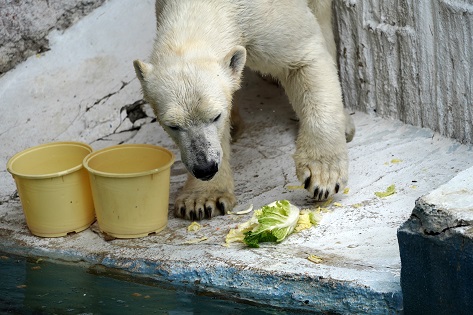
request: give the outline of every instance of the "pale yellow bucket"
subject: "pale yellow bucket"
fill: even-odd
[[[16,154],[7,162],[7,169],[13,176],[23,208],[27,225],[32,234],[44,237],[55,237],[64,236],[72,232],[79,232],[88,228],[95,220],[94,208],[88,175],[82,164],[83,158],[92,152],[92,148],[86,144],[78,142],[53,142],[30,148]]]
[[[158,146],[142,144],[124,144],[103,149],[90,154],[85,158],[83,163],[89,174],[98,224],[101,231],[116,238],[134,238],[146,236],[151,233],[158,232],[166,227],[168,220],[168,212],[170,181],[170,169],[174,161],[174,155],[166,149]]]

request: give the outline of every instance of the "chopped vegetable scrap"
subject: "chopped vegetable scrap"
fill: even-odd
[[[274,242],[279,243],[292,233],[301,231],[309,228],[317,224],[321,216],[320,211],[300,211],[299,208],[293,205],[288,200],[280,200],[265,206],[255,211],[251,219],[241,224],[236,228],[230,230],[226,237],[226,245],[235,242],[241,242],[250,247],[257,248],[261,242]]]
[[[297,223],[294,229],[294,232],[299,232],[303,230],[308,229],[313,226],[313,225],[310,219],[310,212],[306,212],[304,213],[300,213]]]
[[[306,258],[310,261],[314,263],[319,264],[323,262],[322,258],[318,257],[320,256],[312,255],[310,255]]]
[[[250,204],[248,208],[244,210],[238,211],[237,212],[227,211],[227,214],[231,214],[240,215],[251,213],[249,212],[253,211],[253,204]]]
[[[393,159],[389,162],[385,162],[384,165],[397,164],[403,162],[403,160],[395,158]]]
[[[347,188],[344,189],[343,194],[349,194],[350,190],[351,189],[347,187]]]
[[[240,215],[246,214],[251,212],[252,210],[253,212],[253,204],[252,204],[245,210],[243,210],[235,212],[235,214]]]
[[[317,226],[320,221],[322,218],[322,212],[326,212],[326,210],[319,207],[318,209],[314,211],[310,211],[309,213],[309,217],[310,221],[311,222],[313,226]]]
[[[187,231],[190,232],[195,232],[201,229],[203,227],[200,224],[194,221],[195,222],[193,222],[187,227]]]
[[[258,221],[256,217],[256,211],[253,216],[250,220],[238,225],[239,226],[235,229],[231,229],[227,235],[226,238],[226,244],[232,243],[235,242],[243,242],[245,237],[244,233],[253,229],[258,225]]]
[[[304,186],[300,185],[290,185],[286,186],[286,189],[290,191],[302,189],[304,189]]]
[[[202,242],[208,239],[207,237],[203,237],[201,238],[195,239],[184,242],[182,244],[188,245],[195,244]]]
[[[374,193],[377,197],[382,198],[392,195],[396,193],[395,186],[393,183],[392,185],[388,186],[386,190],[387,191],[381,192],[376,192]]]

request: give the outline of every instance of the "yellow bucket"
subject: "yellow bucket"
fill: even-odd
[[[94,208],[88,175],[82,164],[83,158],[92,152],[92,148],[86,144],[78,142],[54,142],[33,147],[16,154],[7,162],[7,169],[13,176],[23,208],[27,225],[33,235],[45,237],[59,237],[71,232],[79,232],[86,229],[95,221]]]
[[[118,238],[133,238],[142,237],[152,233],[161,231],[167,226],[170,182],[170,168],[174,161],[174,155],[166,149],[158,146],[142,144],[124,144],[103,149],[90,154],[84,159],[84,166],[89,171],[90,179],[97,219],[100,230],[109,235]]]

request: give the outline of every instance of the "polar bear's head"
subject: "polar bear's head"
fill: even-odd
[[[197,178],[203,180],[211,180],[218,170],[223,156],[221,141],[225,134],[229,129],[229,124],[232,95],[239,88],[241,75],[246,59],[246,51],[244,47],[236,46],[222,59],[187,54],[181,57],[177,54],[161,55],[150,63],[135,60],[134,65],[137,76],[141,83],[144,97],[154,110],[158,121],[180,148],[182,161],[190,172]]]

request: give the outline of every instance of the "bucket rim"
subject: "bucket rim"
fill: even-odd
[[[121,144],[107,147],[90,153],[83,159],[83,165],[88,172],[92,174],[104,177],[121,178],[127,178],[144,176],[158,173],[165,170],[170,168],[175,161],[175,155],[169,150],[161,146],[149,144]],[[169,155],[169,161],[161,166],[160,167],[147,170],[139,172],[125,173],[117,173],[105,172],[97,170],[89,166],[89,162],[95,157],[107,152],[118,150],[127,149],[131,148],[145,148],[152,149],[163,152]]]
[[[49,142],[34,146],[21,151],[17,153],[10,158],[7,163],[7,170],[12,176],[16,176],[20,178],[31,179],[43,179],[60,177],[77,171],[83,168],[83,164],[79,163],[72,167],[62,171],[58,172],[42,174],[30,174],[19,172],[14,169],[14,164],[16,160],[23,156],[31,153],[38,150],[44,149],[48,147],[63,146],[73,146],[85,148],[89,151],[89,154],[93,152],[93,148],[89,145],[85,143],[77,141],[57,141],[53,142]]]

